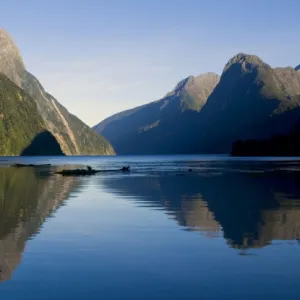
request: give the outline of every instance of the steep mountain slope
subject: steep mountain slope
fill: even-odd
[[[176,135],[173,135],[174,128],[178,122],[191,114],[195,114],[199,111],[205,103],[208,97],[219,81],[219,76],[213,73],[208,73],[195,77],[191,76],[179,82],[173,91],[169,93],[163,98],[157,101],[129,110],[119,113],[110,117],[96,125],[94,129],[97,133],[102,134],[111,142],[116,152],[120,154],[129,153],[158,153],[181,152],[182,145],[178,144]]]
[[[29,94],[36,102],[38,110],[44,121],[47,129],[51,132],[59,143],[64,153],[69,155],[90,154],[114,154],[114,150],[106,139],[94,133],[89,127],[67,111],[56,99],[47,93],[36,78],[26,70],[18,49],[9,36],[5,31],[0,29],[0,73],[4,74],[9,78],[17,85]]]
[[[256,56],[243,54],[241,53],[232,58],[225,67],[219,83],[212,93],[209,97],[199,116],[199,125],[202,129],[198,137],[199,144],[193,150],[206,153],[226,153],[230,152],[232,143],[237,140],[241,139],[260,138],[267,138],[274,135],[286,133],[290,131],[296,123],[300,116],[300,73],[290,67],[284,68],[272,68]]]
[[[31,144],[35,137],[44,132],[46,127],[44,121],[38,112],[35,101],[20,88],[13,83],[4,75],[0,73],[0,155],[19,155]],[[60,154],[53,150],[53,146],[56,142],[52,136],[54,140],[44,139],[48,143],[48,147],[44,153],[49,155]],[[37,150],[41,144],[38,141],[36,155],[41,153]]]

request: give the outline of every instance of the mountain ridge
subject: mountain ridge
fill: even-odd
[[[157,154],[180,153],[230,153],[232,144],[237,140],[247,138],[266,138],[270,136],[287,132],[292,128],[300,117],[300,73],[295,69],[290,67],[280,68],[273,68],[258,56],[242,53],[238,53],[225,64],[223,71],[214,86],[210,87],[204,94],[205,101],[201,103],[200,108],[186,105],[193,102],[186,101],[185,95],[194,99],[198,94],[189,92],[188,88],[195,79],[192,75],[179,82],[174,89],[161,99],[142,106],[144,112],[142,120],[146,120],[152,113],[148,108],[168,100],[168,97],[179,97],[183,106],[177,106],[175,114],[168,118],[158,118],[148,126],[140,126],[132,121],[141,107],[131,109],[108,118],[98,124],[94,129],[105,136],[115,147],[118,154]],[[201,93],[207,86],[205,82],[199,86]],[[125,129],[129,123],[132,127],[129,132]]]
[[[52,96],[46,92],[37,78],[26,70],[19,50],[9,35],[5,30],[0,29],[0,72],[7,76],[13,82],[27,93],[36,102],[38,110],[45,122],[47,130],[51,132],[59,143],[64,153],[68,155],[95,155],[99,154],[108,155],[115,154],[113,148],[105,138],[94,133],[90,127],[85,124],[76,117],[68,112],[68,110],[64,107]]]
[[[219,75],[210,72],[196,76],[189,76],[178,83],[173,90],[168,93],[162,98],[144,105],[118,113],[104,120],[92,128],[97,132],[104,135],[111,142],[117,153],[127,153],[131,141],[138,137],[139,141],[137,147],[141,147],[140,151],[145,151],[147,147],[152,154],[157,151],[156,145],[152,150],[151,139],[158,141],[163,142],[163,136],[169,133],[165,131],[170,124],[176,122],[177,118],[182,114],[187,114],[199,112],[206,101],[211,90],[215,87],[219,80]],[[157,132],[150,138],[146,137],[153,129]],[[169,136],[170,140],[173,137]],[[167,143],[172,144],[172,142]]]

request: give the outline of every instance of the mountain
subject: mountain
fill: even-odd
[[[298,71],[299,69],[300,71],[300,65],[299,65],[294,69]]]
[[[219,76],[213,73],[208,73],[195,77],[191,76],[178,83],[174,89],[163,98],[145,105],[119,113],[108,118],[101,122],[93,128],[98,134],[101,134],[109,140],[118,154],[145,153],[157,154],[158,153],[164,153],[181,152],[183,146],[176,135],[176,124],[179,124],[182,119],[189,119],[190,115],[199,114],[208,97],[219,81]],[[179,129],[183,132],[185,130]]]
[[[118,153],[126,154],[189,153],[229,153],[234,142],[238,140],[257,139],[267,139],[274,136],[288,134],[300,120],[300,72],[291,67],[281,68],[273,68],[254,55],[239,53],[229,60],[225,66],[220,79],[217,75],[210,73],[195,78],[190,77],[179,83],[174,90],[161,100],[112,116],[94,127],[95,131],[104,135],[113,145]]]
[[[18,49],[8,34],[4,30],[0,29],[0,73],[4,74],[14,83],[28,94],[35,102],[37,106],[38,112],[44,121],[47,130],[55,137],[64,153],[70,155],[87,155],[106,154],[104,155],[114,154],[114,150],[105,138],[96,134],[85,124],[75,116],[71,114],[52,96],[46,92],[38,80],[26,70],[22,58]]]
[[[279,134],[284,134],[290,131],[297,122],[300,117],[300,73],[291,67],[283,68],[272,68],[257,56],[240,53],[232,58],[226,65],[223,72],[219,83],[210,96],[202,110],[198,126],[205,129],[200,132],[198,137],[198,144],[194,150],[205,153],[226,153],[230,152],[232,143],[237,140],[244,139],[256,139],[267,138]]]
[[[4,75],[0,73],[0,155],[21,155],[26,148],[31,147],[32,150],[32,143],[40,134],[44,135],[43,141],[36,141],[34,147],[37,155],[43,154],[46,155],[59,155],[63,154],[56,140],[51,133],[46,130],[45,122],[38,112],[36,103],[31,97]],[[40,149],[43,145],[47,145],[47,148],[41,154]]]

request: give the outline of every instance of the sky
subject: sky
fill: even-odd
[[[0,27],[6,29],[20,49],[26,68],[40,80],[45,89],[70,111],[89,125],[93,126],[114,113],[159,99],[173,89],[177,82],[189,76],[209,72],[221,74],[224,66],[229,59],[239,52],[257,55],[272,66],[295,66],[300,64],[300,27],[299,22],[300,0],[180,0],[19,0],[0,0]]]

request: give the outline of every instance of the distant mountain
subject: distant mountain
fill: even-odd
[[[153,153],[151,154],[180,152],[184,147],[176,134],[176,124],[178,124],[184,119],[188,119],[190,115],[197,114],[202,108],[208,97],[219,81],[219,76],[213,73],[208,73],[195,77],[191,76],[178,83],[174,89],[163,98],[145,105],[119,113],[108,118],[101,122],[93,128],[96,132],[106,137],[112,144],[117,153],[121,154],[132,153]]]
[[[104,135],[113,145],[118,153],[132,154],[183,153],[227,153],[231,151],[232,143],[238,140],[255,139],[264,139],[288,133],[300,119],[300,72],[293,68],[272,68],[257,56],[239,53],[227,63],[220,78],[212,72],[195,78],[191,77],[179,83],[174,90],[161,100],[114,115],[94,127],[95,131]]]
[[[267,138],[272,136],[289,132],[297,122],[300,117],[300,73],[294,69],[289,67],[285,68],[272,68],[258,57],[253,55],[247,55],[241,53],[232,58],[225,67],[219,83],[212,93],[209,97],[199,116],[199,126],[204,129],[198,135],[198,143],[194,149],[195,152],[210,153],[226,153],[230,152],[232,143],[237,140],[246,139],[256,139]]]
[[[294,69],[296,70],[300,70],[300,65],[299,65]]]
[[[64,153],[69,155],[90,154],[114,154],[114,150],[105,138],[96,134],[85,124],[76,117],[68,112],[56,99],[46,92],[42,86],[36,78],[26,70],[22,59],[18,49],[8,34],[4,30],[0,29],[0,73],[4,74],[19,87],[25,91],[36,103],[38,111],[45,123],[46,129],[55,137]]]

